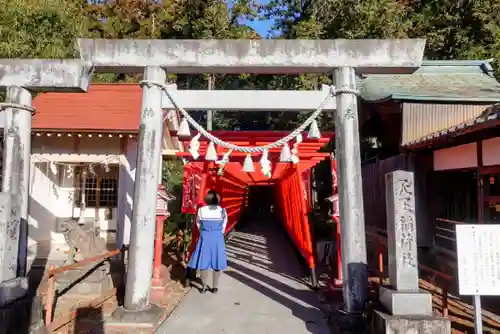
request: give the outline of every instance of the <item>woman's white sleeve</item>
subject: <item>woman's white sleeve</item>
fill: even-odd
[[[227,213],[225,209],[222,209],[223,226],[223,233],[225,233],[226,228],[228,220],[227,217]]]
[[[198,229],[200,229],[200,218],[201,208],[199,208],[197,212],[195,223]]]

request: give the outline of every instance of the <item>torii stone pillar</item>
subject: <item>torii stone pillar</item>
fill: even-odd
[[[157,190],[160,177],[160,172],[159,168],[162,155],[163,113],[161,104],[162,92],[161,87],[144,85],[143,90],[137,163],[130,240],[124,307],[128,310],[143,310],[149,308],[153,268],[154,240],[156,224],[156,210]],[[144,79],[162,83],[166,82],[166,73],[161,67],[146,67],[144,73]]]
[[[29,178],[31,159],[31,112],[25,109],[11,108],[5,109],[3,168],[2,192],[11,194],[11,217],[12,221],[8,229],[13,244],[6,249],[11,254],[3,258],[7,262],[9,257],[11,262],[10,267],[12,278],[16,277],[18,272],[20,276],[25,276],[26,270],[27,240],[28,222]],[[24,88],[17,86],[10,86],[6,88],[6,102],[31,107],[32,103],[32,96],[30,91]]]
[[[343,292],[345,308],[348,312],[356,313],[364,311],[368,297],[367,280],[367,260],[365,226],[362,187],[360,148],[360,142],[358,124],[357,95],[350,93],[342,93],[337,95],[337,110],[334,116],[335,122],[335,131],[337,167],[339,191],[339,205],[341,221],[340,227],[341,235],[342,265],[342,272],[345,278],[343,282]],[[337,89],[347,88],[355,90],[355,70],[351,67],[340,67],[334,70],[334,83]]]
[[[6,225],[9,233],[0,235],[0,288],[4,285],[7,289],[0,289],[4,294],[0,303],[6,303],[10,300],[21,297],[17,293],[26,287],[27,281],[22,277],[26,275],[28,224],[29,183],[31,162],[31,112],[25,109],[9,108],[4,111],[5,115],[4,136],[4,155],[2,192],[10,194],[2,197],[9,200],[10,212],[7,219],[0,223]],[[32,101],[32,92],[60,91],[69,92],[86,92],[92,76],[92,66],[80,60],[28,60],[18,59],[14,60],[0,59],[0,88],[6,89],[6,103],[16,104],[31,107]]]
[[[331,73],[334,69],[338,86],[352,86],[354,70],[363,74],[413,73],[421,64],[426,40],[221,40],[103,40],[79,39],[81,59],[93,62],[98,72],[141,73],[145,67],[156,66],[166,69],[173,74],[220,73],[224,74],[239,73],[272,74]],[[354,118],[337,124],[337,133],[342,137],[339,141],[339,181],[343,195],[341,199],[342,225],[350,225],[342,230],[343,260],[345,268],[344,282],[345,290],[344,298],[347,312],[356,312],[363,309],[367,298],[366,255],[361,172],[359,153],[359,136],[355,103],[348,108],[355,97],[343,94],[338,97],[340,104],[338,118],[354,114]],[[140,272],[147,265],[129,268],[127,283],[127,295],[128,305],[135,309],[146,308],[149,304],[149,289],[151,282],[151,271]],[[220,92],[210,91],[205,94],[210,97],[210,110],[222,110],[243,109],[242,100],[231,99],[224,94],[223,102],[216,98]],[[148,221],[135,220],[134,224],[144,224],[149,227],[142,230],[140,238],[152,243],[154,239],[154,215],[148,216],[144,212],[139,215]],[[147,178],[151,193],[155,192],[158,171],[138,169],[136,180]],[[130,257],[138,259],[142,253],[141,260],[153,261],[153,246],[146,251],[132,246]],[[155,196],[139,197],[136,189],[135,200],[148,202],[133,207],[148,208],[154,206]],[[255,98],[256,94],[252,98],[252,109],[258,110],[268,106],[271,101]],[[288,91],[271,102],[283,106],[283,101],[287,101]],[[141,134],[153,128],[141,126]],[[159,149],[151,155],[159,158],[161,154]],[[170,103],[163,101],[163,108],[171,108]],[[313,110],[321,103],[322,99],[314,103]],[[191,96],[199,101],[206,101],[198,96]],[[252,97],[247,93],[242,95],[248,100]],[[185,94],[177,93],[180,99]]]

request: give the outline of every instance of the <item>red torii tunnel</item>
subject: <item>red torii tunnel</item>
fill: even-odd
[[[243,211],[248,204],[248,190],[250,186],[272,186],[277,215],[284,226],[289,236],[313,273],[316,266],[313,244],[309,222],[309,213],[312,208],[310,182],[311,169],[320,162],[330,157],[330,152],[319,152],[333,137],[334,133],[322,133],[323,137],[319,139],[307,139],[307,133],[303,133],[303,142],[298,145],[298,153],[299,163],[280,162],[281,147],[269,150],[268,158],[271,163],[272,173],[271,177],[267,177],[262,173],[259,161],[262,153],[251,153],[255,171],[249,173],[242,170],[243,162],[247,153],[232,152],[229,161],[225,166],[223,175],[218,175],[219,166],[215,162],[204,159],[209,142],[206,138],[200,138],[199,158],[195,162],[189,152],[180,152],[176,155],[190,161],[185,165],[184,174],[182,212],[195,215],[198,206],[202,205],[206,192],[211,189],[215,189],[221,196],[221,206],[227,210],[228,216],[228,222],[226,233],[232,230],[240,220]],[[267,145],[286,136],[288,132],[272,131],[214,131],[210,133],[222,140],[240,146],[254,147]],[[193,238],[189,253],[194,249],[199,233],[194,226]],[[216,147],[219,158],[227,151],[221,147]],[[187,146],[192,138],[180,138]],[[295,143],[291,141],[290,146]]]

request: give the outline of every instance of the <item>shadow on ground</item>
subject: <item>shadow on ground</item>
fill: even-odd
[[[219,292],[215,294],[207,293],[203,295],[196,290],[192,290],[181,304],[159,329],[156,333],[177,332],[201,333],[205,334],[234,333],[244,334],[249,333],[329,334],[330,332],[323,314],[319,309],[319,303],[314,292],[310,290],[303,280],[305,274],[303,266],[298,261],[295,253],[282,230],[269,221],[260,223],[252,222],[234,232],[227,244],[227,250],[230,266],[221,277]]]

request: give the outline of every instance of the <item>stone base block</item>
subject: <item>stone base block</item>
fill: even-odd
[[[163,309],[152,304],[148,309],[139,311],[133,311],[127,310],[122,307],[118,307],[111,317],[106,322],[106,327],[115,328],[113,329],[120,328],[134,331],[146,331],[151,330],[153,333],[160,321],[164,313]]]
[[[451,334],[451,324],[449,320],[445,318],[434,316],[394,316],[376,310],[374,313],[371,332],[375,334]]]
[[[71,281],[69,280],[56,280],[56,286],[57,290],[64,291],[64,295],[69,296],[67,297],[74,296],[83,295],[90,298],[94,297],[96,298],[104,294],[108,291],[113,288],[113,281],[111,275],[107,275],[103,276],[100,280],[93,280],[89,279],[83,275],[83,279],[79,279]]]
[[[56,282],[59,284],[71,284],[77,281],[84,280],[87,282],[91,282],[96,283],[101,282],[104,278],[110,274],[110,264],[106,262],[97,266],[96,265],[72,269],[64,272],[57,276]]]
[[[18,277],[8,281],[0,282],[0,307],[6,306],[16,300],[23,298],[27,294],[28,290],[28,277]]]
[[[74,326],[74,333],[96,333],[119,334],[135,334],[139,333],[144,334],[154,334],[158,328],[165,319],[168,313],[165,309],[152,305],[147,310],[137,311],[131,311],[127,310],[122,307],[118,307],[111,315],[104,314],[99,317],[83,317],[77,320]]]
[[[160,269],[160,274],[158,279],[157,279],[153,277],[152,282],[152,289],[160,289],[160,290],[165,288],[170,280],[170,274],[167,267],[161,264]]]
[[[404,292],[396,291],[392,289],[384,287],[380,287],[379,294],[379,299],[382,304],[389,312],[391,314],[395,316],[412,315],[423,315],[428,316],[432,315],[432,295],[426,291],[410,292]]]

